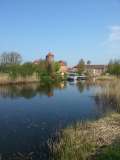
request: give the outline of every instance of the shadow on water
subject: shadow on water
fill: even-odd
[[[98,118],[103,115],[104,112],[108,112],[104,109],[103,105],[102,108],[98,99],[96,99],[95,93],[103,87],[104,87],[104,84],[94,83],[91,81],[82,81],[75,84],[71,84],[64,82],[56,84],[48,85],[44,85],[42,86],[39,84],[18,85],[2,86],[0,88],[0,146],[0,158],[3,160],[48,160],[52,160],[52,156],[49,151],[48,142],[49,139],[55,140],[58,133],[61,129],[79,120],[83,120],[94,119]]]

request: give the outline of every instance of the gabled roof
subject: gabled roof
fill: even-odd
[[[65,62],[66,61],[60,60],[58,63],[62,66],[67,66]]]

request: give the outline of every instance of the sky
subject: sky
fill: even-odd
[[[104,64],[108,63],[110,59],[116,59],[120,58],[120,0],[0,0],[0,54],[5,51],[9,52],[14,51],[19,52],[22,56],[24,61],[32,61],[40,58],[44,58],[49,51],[54,53],[55,57],[55,60],[63,60],[67,61],[68,65],[72,66],[76,64],[82,57],[85,61],[90,60],[92,64]]]

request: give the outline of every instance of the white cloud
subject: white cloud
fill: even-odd
[[[107,57],[111,58],[115,57],[113,58],[120,58],[120,25],[115,25],[107,27],[108,33],[106,39],[102,44],[102,49],[103,47],[104,53],[105,53]]]
[[[113,25],[115,26],[111,26],[107,27],[108,32],[109,31],[107,35],[106,39],[102,44],[102,46],[110,48],[120,48],[120,25]]]
[[[110,28],[109,26],[110,34],[109,32],[108,42],[113,42],[120,41],[120,26],[111,26]]]

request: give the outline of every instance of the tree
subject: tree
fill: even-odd
[[[89,59],[87,62],[87,65],[90,65],[91,63],[91,61]]]
[[[1,65],[11,65],[20,64],[22,60],[22,58],[20,54],[16,52],[9,52],[11,53],[7,52],[9,53],[5,52],[1,55],[0,61]]]
[[[78,64],[77,66],[78,68],[78,74],[82,74],[84,72],[85,68],[85,63],[83,59],[81,59]]]
[[[60,64],[58,62],[54,62],[54,68],[55,72],[58,72],[60,69]]]
[[[109,64],[108,65],[108,73],[110,73],[110,74],[119,76],[120,74],[120,60],[110,60]]]

